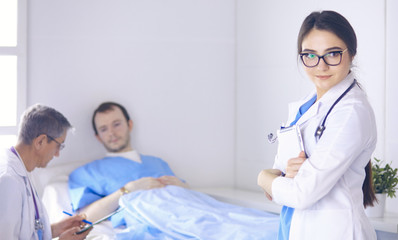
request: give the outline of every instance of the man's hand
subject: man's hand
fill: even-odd
[[[59,222],[55,223],[51,225],[52,237],[54,238],[58,236],[60,240],[63,239],[67,240],[68,239],[84,239],[87,234],[82,234],[82,238],[76,238],[76,236],[71,236],[76,232],[80,230],[80,226],[84,226],[86,224],[81,221],[87,217],[83,214],[78,214],[80,215],[75,215],[64,219]]]
[[[128,183],[124,186],[129,192],[140,190],[147,190],[156,188],[160,188],[165,187],[165,184],[160,181],[159,179],[151,177],[145,177]]]
[[[182,187],[187,188],[189,188],[187,184],[181,181],[178,177],[172,176],[163,176],[157,179],[165,185],[173,185]]]
[[[80,234],[76,234],[77,231],[82,230],[78,227],[74,227],[64,232],[59,236],[59,240],[82,240],[86,238],[89,233],[93,228],[91,228],[88,230]]]

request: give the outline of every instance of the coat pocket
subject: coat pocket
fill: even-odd
[[[295,215],[292,222],[290,236],[291,239],[315,240],[319,239],[328,240],[348,240],[353,239],[354,234],[352,214],[351,210],[347,209],[341,210],[342,209],[331,210],[307,210],[299,212],[295,212]]]

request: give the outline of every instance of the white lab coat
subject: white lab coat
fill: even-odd
[[[17,156],[8,149],[0,149],[0,191],[1,195],[0,200],[0,211],[1,215],[0,220],[0,239],[34,240],[38,239],[34,226],[35,218],[35,209],[29,180],[25,166]],[[44,226],[43,240],[47,240],[51,239],[51,228],[46,211],[43,206],[41,201],[37,195],[35,189],[33,189],[35,195],[40,217]]]
[[[365,167],[369,161],[376,145],[377,136],[375,119],[373,111],[363,90],[356,86],[336,105],[327,118],[324,132],[319,141],[314,136],[317,128],[321,123],[327,112],[336,99],[348,88],[355,78],[351,72],[342,82],[332,88],[303,115],[297,123],[300,127],[303,138],[305,150],[308,158],[303,164],[295,178],[278,177],[273,182],[272,187],[273,199],[276,203],[295,208],[290,229],[290,239],[299,240],[342,240],[370,240],[376,239],[376,232],[364,212],[362,186],[365,175]],[[300,106],[317,93],[313,93],[302,101],[289,105],[289,123],[293,121]],[[276,156],[274,168],[283,169]]]

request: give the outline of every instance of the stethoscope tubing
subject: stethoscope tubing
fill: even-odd
[[[322,125],[319,125],[315,132],[314,136],[319,140],[319,139],[322,135],[326,127],[325,124],[328,117],[330,113],[333,109],[337,103],[339,103],[342,98],[357,84],[357,80],[355,78],[353,82],[340,96],[339,96],[329,109],[324,118],[321,124]],[[269,143],[275,143],[277,139],[277,137],[276,135],[275,137],[273,133],[269,133],[267,136],[267,139]]]

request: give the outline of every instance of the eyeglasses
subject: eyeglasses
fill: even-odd
[[[51,139],[49,140],[51,140],[57,143],[59,148],[59,150],[61,150],[65,148],[65,144],[63,143],[58,142],[56,139],[46,134],[47,137]]]
[[[323,59],[326,64],[330,66],[336,66],[340,64],[342,59],[342,54],[346,51],[348,50],[346,48],[345,50],[333,51],[327,53],[321,56],[318,55],[313,53],[300,53],[300,57],[302,61],[305,66],[310,68],[314,67],[318,65],[320,61],[320,59]]]

